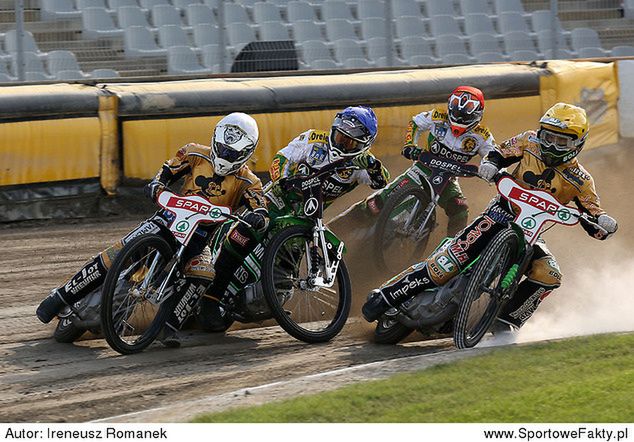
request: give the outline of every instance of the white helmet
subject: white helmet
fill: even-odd
[[[215,127],[211,142],[211,153],[210,155],[214,170],[217,175],[225,176],[236,172],[252,155],[257,145],[259,138],[259,130],[256,122],[251,116],[239,112],[235,112],[228,115],[221,119]]]

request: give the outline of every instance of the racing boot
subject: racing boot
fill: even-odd
[[[543,299],[549,295],[555,287],[547,287],[532,281],[524,280],[519,285],[513,297],[503,308],[496,321],[503,323],[512,328],[517,329],[521,328],[526,321],[531,317],[538,307]]]
[[[50,293],[39,305],[36,310],[36,315],[41,322],[46,324],[50,322],[64,307],[68,305],[64,298],[62,296],[58,289],[53,289]]]
[[[219,303],[219,299],[210,295],[203,295],[200,302],[200,310],[197,317],[201,329],[207,332],[224,332],[227,328],[225,321],[223,319],[223,314]]]
[[[366,303],[362,306],[362,314],[365,320],[369,322],[372,322],[376,320],[384,313],[388,310],[393,307],[387,300],[382,291],[378,289],[375,289],[368,295]]]

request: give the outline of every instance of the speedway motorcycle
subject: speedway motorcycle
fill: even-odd
[[[296,338],[311,343],[328,341],[340,332],[348,317],[351,300],[350,280],[343,260],[344,244],[323,226],[323,202],[321,196],[321,182],[323,172],[310,176],[301,176],[287,181],[287,187],[298,187],[304,199],[303,212],[279,217],[271,222],[271,227],[251,253],[235,272],[221,303],[222,318],[226,329],[235,321],[249,323],[275,319],[283,329]],[[158,205],[173,214],[174,218],[168,228],[174,238],[171,242],[156,234],[143,235],[128,243],[119,253],[107,275],[102,292],[101,321],[103,332],[109,345],[119,353],[127,354],[140,352],[152,343],[162,328],[169,313],[176,307],[174,294],[184,285],[183,252],[200,224],[220,224],[211,241],[212,259],[216,258],[234,223],[243,222],[226,207],[212,205],[206,200],[198,196],[181,197],[167,190],[159,194]]]
[[[555,223],[570,226],[577,224],[581,219],[599,228],[594,218],[575,209],[561,204],[548,192],[524,188],[508,173],[499,173],[495,179],[499,195],[515,207],[516,217],[494,237],[481,254],[445,285],[425,291],[395,308],[388,310],[379,320],[375,330],[375,340],[380,343],[396,344],[416,329],[424,333],[447,333],[453,331],[454,344],[460,349],[474,347],[490,328],[505,303],[512,298],[524,273],[530,264],[533,253],[533,246],[541,234]],[[452,238],[445,238],[435,251],[449,246]]]

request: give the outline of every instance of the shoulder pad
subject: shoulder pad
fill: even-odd
[[[313,130],[309,132],[307,141],[309,144],[316,143],[327,143],[328,141],[329,135],[329,131]]]
[[[448,119],[448,114],[445,112],[438,111],[437,109],[433,109],[431,112],[431,119],[435,121],[447,121]]]
[[[478,125],[473,131],[474,133],[479,135],[482,136],[486,141],[490,136],[491,138],[491,133],[489,129],[487,127]]]

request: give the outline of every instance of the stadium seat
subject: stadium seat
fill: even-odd
[[[504,57],[501,53],[497,52],[481,52],[483,53],[479,53],[475,56],[476,60],[480,63],[501,62],[502,62],[506,61]]]
[[[448,15],[438,15],[433,18],[430,23],[431,27],[431,32],[433,36],[437,38],[442,35],[446,35],[447,34],[457,36],[462,34],[461,30],[455,17]]]
[[[180,10],[186,10],[189,5],[194,4],[200,3],[200,1],[198,0],[172,0],[172,5],[176,8]]]
[[[136,0],[108,0],[108,8],[114,11],[117,11],[120,7],[124,7],[129,6],[138,7],[139,5]]]
[[[537,46],[540,52],[544,53],[548,50],[552,50],[552,46],[553,42],[552,37],[552,31],[549,29],[537,32]],[[561,49],[569,50],[569,48],[564,35],[560,33],[556,33],[556,48]]]
[[[175,25],[161,25],[158,30],[158,35],[159,45],[163,48],[168,48],[176,46],[192,46],[187,33],[181,26]]]
[[[82,35],[89,39],[110,38],[121,38],[124,34],[123,29],[116,27],[112,18],[105,8],[89,7],[82,10],[82,24],[83,28]]]
[[[220,2],[225,0],[203,0],[203,2],[202,3],[211,8],[213,9],[211,10],[217,11],[220,6]]]
[[[595,30],[588,28],[576,28],[571,31],[571,37],[572,47],[577,53],[581,49],[585,47],[602,48],[602,46],[597,33]]]
[[[216,44],[209,44],[211,45],[206,45],[201,48],[202,64],[205,68],[209,69],[215,73],[220,72],[220,63],[222,54],[220,46]]]
[[[214,15],[213,11],[209,6],[201,4],[192,4],[187,7],[186,12],[186,17],[188,25],[192,27],[199,24],[210,24],[215,25],[217,24],[215,15]]]
[[[460,0],[460,7],[462,15],[465,16],[468,14],[478,14],[482,13],[484,14],[491,15],[491,11],[488,0]]]
[[[227,24],[244,23],[250,23],[247,13],[245,9],[242,5],[226,2],[224,8],[225,6],[225,21]]]
[[[260,24],[260,41],[267,41],[288,40],[290,39],[288,30],[285,25],[281,22],[277,21],[268,21]]]
[[[110,10],[107,6],[105,0],[76,0],[77,4],[77,9],[81,11],[85,9],[90,7],[94,7],[106,9],[109,13],[115,13],[115,11]]]
[[[16,78],[9,75],[10,74],[2,73],[0,71],[0,83],[8,83],[16,81]]]
[[[345,20],[354,21],[355,20],[349,7],[347,3],[343,0],[324,0],[321,7],[322,15],[322,19],[327,22],[334,19],[341,19]]]
[[[495,10],[498,15],[499,15],[505,12],[515,12],[523,14],[525,11],[521,0],[494,0]]]
[[[338,69],[339,67],[337,63],[331,59],[316,59],[318,60],[314,60],[309,64],[310,69],[321,70]]]
[[[510,61],[534,61],[540,59],[539,55],[536,51],[528,50],[520,50],[509,53]]]
[[[124,38],[124,50],[125,56],[130,58],[143,57],[151,57],[164,56],[167,54],[167,50],[158,46],[150,29],[140,26],[133,26],[125,29]]]
[[[124,29],[133,26],[137,26],[150,27],[145,14],[139,6],[122,6],[117,9],[117,18],[119,27]]]
[[[481,33],[490,34],[498,34],[497,30],[494,28],[493,23],[489,15],[480,13],[474,14],[467,14],[465,17],[465,33],[468,35],[473,35]]]
[[[334,46],[335,58],[339,63],[345,63],[346,60],[352,58],[366,58],[361,45],[358,40],[348,39],[340,39],[333,42]]]
[[[451,54],[456,54],[468,56],[464,41],[457,36],[453,35],[443,35],[436,39],[436,48],[437,54],[440,58],[444,60],[445,56]]]
[[[43,20],[62,20],[77,19],[81,17],[81,12],[75,8],[75,6],[72,0],[41,0],[41,16]]]
[[[502,34],[519,31],[529,33],[531,32],[525,19],[522,14],[515,12],[502,12],[498,17],[498,26]]]
[[[46,79],[54,79],[54,77],[47,72],[46,72],[42,58],[36,53],[32,52],[24,52],[24,69],[25,73],[31,73],[40,74],[44,77],[37,80]],[[17,58],[14,53],[11,57],[11,72],[13,76],[17,77]]]
[[[443,64],[449,64],[453,65],[468,64],[472,63],[472,62],[469,56],[465,54],[454,54],[452,53],[444,55],[441,59]]]
[[[525,50],[537,52],[537,49],[531,37],[528,33],[521,31],[517,31],[515,32],[511,32],[504,34],[504,45],[506,53],[510,54],[516,51],[523,51]]]
[[[576,58],[575,54],[568,50],[564,49],[559,49],[553,54],[553,50],[549,49],[543,52],[545,60],[546,59],[572,59]]]
[[[229,45],[233,47],[236,53],[240,51],[245,45],[249,43],[257,40],[255,32],[251,26],[246,23],[240,22],[227,23],[227,33],[228,41]]]
[[[236,3],[241,5],[247,8],[253,8],[256,2],[261,1],[259,0],[234,0],[235,2]]]
[[[55,77],[51,76],[48,75],[42,72],[36,72],[26,71],[25,74],[25,81],[29,82],[33,82],[46,81],[55,79]]]
[[[395,21],[396,33],[397,37],[401,39],[412,36],[416,36],[419,37],[427,35],[427,33],[423,22],[420,17],[408,16],[403,17],[397,17]]]
[[[31,32],[27,30],[24,30],[23,37],[23,51],[30,52],[40,54],[42,53],[39,48]],[[5,48],[6,52],[10,54],[16,52],[17,52],[17,31],[12,29],[5,33]]]
[[[434,65],[438,64],[438,61],[434,57],[425,55],[415,55],[405,60],[411,65],[418,66],[432,65]]]
[[[154,6],[161,5],[168,5],[170,4],[168,0],[140,0],[140,4],[141,8],[143,8],[149,11],[151,11]]]
[[[533,30],[536,33],[543,30],[552,30],[552,12],[549,10],[536,10],[531,13],[531,22]],[[555,25],[558,32],[565,34],[567,33],[563,28],[560,21],[558,17],[555,17]]]
[[[502,51],[498,40],[496,36],[491,34],[481,33],[471,35],[470,40],[470,47],[472,55],[477,58],[478,54],[483,53],[501,53]]]
[[[348,69],[363,68],[369,68],[373,66],[364,58],[349,58],[348,60],[347,58],[343,64],[343,67]]]
[[[397,18],[405,16],[411,16],[422,17],[421,9],[418,3],[414,0],[392,0],[393,17]]]
[[[119,78],[120,78],[120,73],[113,69],[101,68],[103,69],[96,69],[91,72],[90,76],[95,79]]]
[[[54,76],[57,80],[66,81],[81,80],[85,79],[89,77],[79,70],[63,70],[57,72]]]
[[[321,29],[315,22],[307,20],[300,20],[292,24],[293,29],[293,33],[296,41],[300,43],[307,41],[320,40],[324,40]]]
[[[383,0],[359,0],[357,7],[358,18],[361,20],[369,18],[374,18],[376,17],[381,18],[385,18],[385,4]]]
[[[390,65],[386,57],[381,57],[381,58],[377,60],[376,65],[379,66],[386,67],[390,67],[405,66],[405,63],[397,57],[395,55],[392,60],[392,64]]]
[[[317,60],[332,60],[332,56],[329,48],[326,43],[320,40],[305,41],[302,46],[302,51],[303,59],[305,63],[312,66],[313,62]]]
[[[367,45],[368,59],[373,62],[377,62],[377,60],[383,57],[387,56],[386,50],[387,51],[393,52],[393,48],[388,46],[388,40],[384,37],[375,37],[366,40]]]
[[[57,50],[51,51],[47,54],[47,65],[49,73],[59,78],[58,73],[61,71],[81,71],[81,69],[74,53],[66,50]]]
[[[168,49],[167,61],[168,67],[168,73],[173,74],[196,74],[211,73],[210,69],[206,68],[199,63],[198,58],[196,54],[190,46],[175,46]]]
[[[388,34],[386,27],[386,21],[382,18],[368,18],[361,20],[361,32],[363,39],[367,40],[371,38],[380,37],[386,38]]]
[[[179,10],[175,7],[170,5],[159,5],[152,8],[152,21],[155,27],[159,28],[158,27],[166,25],[174,25],[181,26],[182,23]]]
[[[602,48],[594,47],[582,47],[576,51],[578,58],[599,58],[606,57],[608,54]]]
[[[294,0],[288,2],[287,10],[287,14],[288,20],[292,23],[305,20],[313,22],[317,22],[317,17],[314,9],[308,2],[300,0]]]
[[[634,47],[626,45],[620,45],[612,48],[611,53],[612,57],[619,57],[634,56]]]
[[[355,32],[354,25],[350,21],[342,19],[331,19],[326,22],[326,32],[329,40],[332,41],[343,39],[350,39],[357,40],[358,38]]]
[[[259,1],[253,5],[253,11],[254,21],[259,24],[266,22],[277,22],[282,23],[283,21],[280,13],[280,9],[276,5],[269,3]]]
[[[419,36],[412,36],[401,39],[400,45],[401,51],[401,55],[404,60],[409,60],[413,57],[420,56],[426,56],[433,57],[434,55],[429,41]]]
[[[217,26],[212,25],[208,24],[199,24],[194,26],[193,27],[193,32],[194,42],[195,46],[200,48],[210,44],[218,44],[220,40],[220,32]]]
[[[442,15],[446,15],[455,16],[456,14],[453,5],[453,1],[441,0],[427,0],[425,4],[426,4],[427,15],[431,18],[435,16]]]

